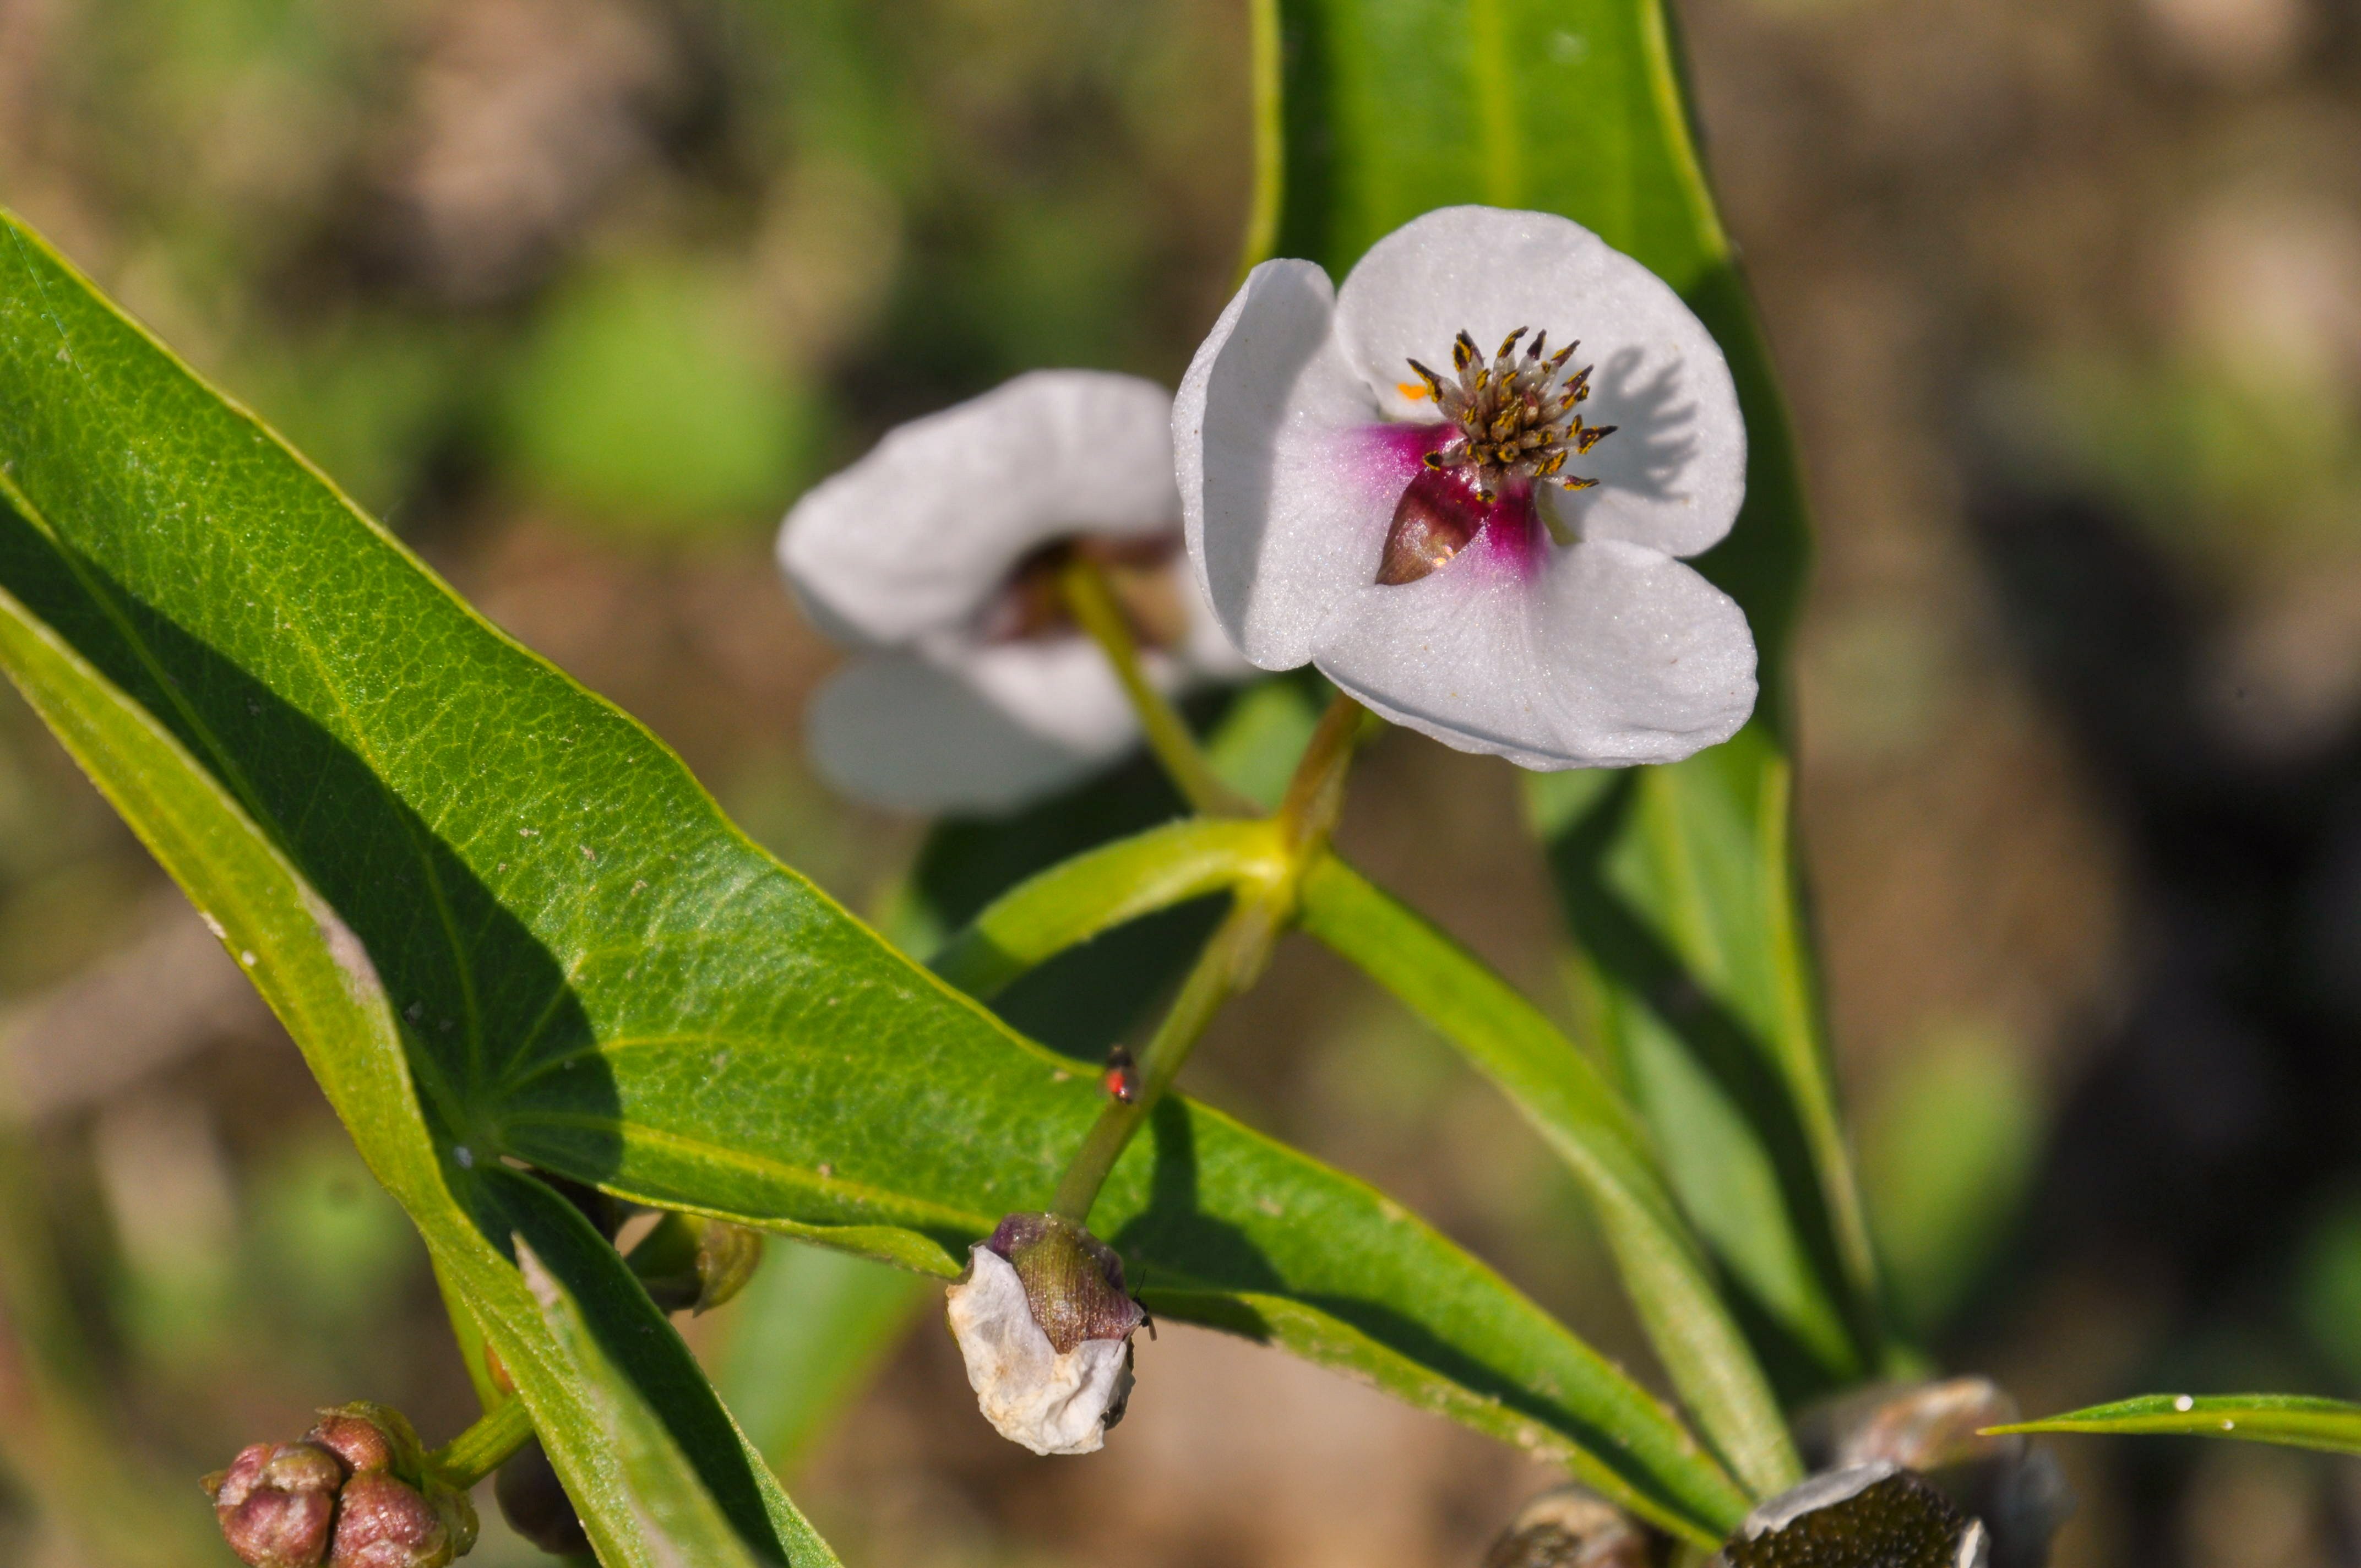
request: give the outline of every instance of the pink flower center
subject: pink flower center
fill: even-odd
[[[1511,332],[1488,364],[1464,330],[1454,342],[1455,378],[1447,379],[1414,359],[1408,362],[1424,383],[1446,422],[1422,429],[1421,472],[1412,477],[1396,505],[1376,581],[1384,586],[1416,581],[1442,566],[1488,529],[1528,552],[1538,545],[1541,524],[1532,497],[1534,484],[1546,481],[1572,490],[1593,486],[1597,479],[1563,474],[1568,456],[1585,454],[1616,426],[1586,427],[1576,406],[1587,398],[1590,367],[1565,371],[1576,343],[1543,358],[1546,333],[1535,334],[1521,356],[1515,352],[1528,328]]]

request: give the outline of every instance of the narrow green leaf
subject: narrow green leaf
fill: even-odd
[[[1759,1496],[1781,1492],[1801,1478],[1801,1468],[1776,1399],[1719,1297],[1714,1279],[1663,1183],[1638,1122],[1623,1101],[1548,1018],[1459,946],[1332,855],[1307,871],[1301,887],[1303,928],[1371,975],[1456,1047],[1498,1086],[1580,1180],[1615,1251],[1628,1294],[1685,1403],[1738,1476]]]
[[[68,735],[78,757],[253,966],[382,1179],[404,1203],[551,1439],[552,1460],[570,1484],[595,1475],[598,1455],[566,1424],[586,1417],[501,1243],[518,1224],[500,1166],[513,1159],[642,1201],[753,1223],[945,1275],[1005,1212],[1041,1207],[1100,1101],[1096,1084],[901,956],[730,827],[680,764],[642,729],[489,628],[282,444],[122,317],[34,235],[0,221],[0,588],[19,618],[17,679],[46,649],[58,691],[34,699],[62,733],[96,692],[148,749],[131,760]],[[1212,1295],[1286,1297],[1298,1306],[1272,1340],[1332,1365],[1372,1342],[1460,1395],[1500,1401],[1583,1453],[1583,1474],[1640,1510],[1700,1541],[1732,1525],[1746,1501],[1668,1412],[1493,1273],[1369,1189],[1202,1108],[1170,1102],[1114,1173],[1096,1213],[1140,1281]],[[674,1385],[641,1386],[741,1534],[768,1552],[756,1529],[785,1508],[765,1469],[697,1435],[711,1425]],[[198,833],[237,832],[242,876],[258,853],[282,882],[269,940],[248,939],[221,869],[190,860],[154,819],[186,795]],[[534,1249],[590,1310],[581,1279],[534,1234]],[[321,985],[367,972],[361,1002]],[[280,970],[310,977],[286,995]]]
[[[1312,257],[1340,277],[1372,242],[1423,211],[1461,202],[1554,210],[1584,224],[1672,283],[1712,330],[1730,358],[1749,426],[1749,500],[1734,532],[1698,565],[1745,607],[1760,649],[1763,695],[1755,722],[1734,746],[1605,790],[1581,775],[1533,776],[1530,785],[1565,901],[1599,992],[1590,1012],[1660,1144],[1679,1197],[1726,1266],[1822,1381],[1854,1376],[1882,1357],[1873,1266],[1828,1071],[1809,953],[1790,868],[1784,751],[1785,661],[1809,553],[1806,511],[1786,417],[1744,287],[1707,188],[1662,0],[1285,0],[1289,147],[1280,254]]]
[[[2206,1436],[2361,1455],[2361,1405],[2316,1397],[2271,1394],[2211,1396],[2145,1396],[1993,1430],[2004,1432],[2117,1433]]]
[[[570,1294],[520,1237],[516,1243],[517,1262],[555,1344],[586,1393],[587,1413],[611,1456],[610,1507],[628,1511],[660,1562],[700,1568],[755,1568],[757,1560],[734,1533],[665,1430],[608,1361]]]
[[[468,1212],[486,1179],[519,1180],[495,1166],[478,1170],[464,1149],[445,1157],[430,1138],[407,1071],[390,1006],[368,952],[173,737],[0,588],[0,664],[165,868],[186,889],[296,1040],[373,1170],[420,1226],[442,1276],[456,1281],[532,1409],[553,1462],[585,1510],[585,1522],[609,1564],[655,1565],[666,1560],[631,1517],[605,1510],[594,1481],[606,1454],[585,1403],[590,1396],[551,1343],[522,1282]],[[753,1498],[741,1513],[776,1559],[830,1563],[807,1548],[818,1538],[774,1521],[801,1522],[764,1469],[741,1447],[719,1453],[707,1473]],[[694,1363],[659,1318],[658,1326],[693,1372]],[[653,1318],[653,1305],[631,1283],[640,1310]],[[580,1226],[579,1216],[553,1195],[551,1200]],[[617,1271],[621,1260],[599,1243]]]
[[[935,1292],[924,1278],[851,1255],[774,1237],[759,1271],[734,1305],[732,1324],[715,1385],[774,1471],[787,1476],[824,1433],[830,1420],[854,1398]]]

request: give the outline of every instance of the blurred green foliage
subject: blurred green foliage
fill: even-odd
[[[1988,1028],[1964,1025],[1936,1030],[1895,1059],[1860,1121],[1864,1182],[1893,1299],[1905,1330],[1921,1337],[1938,1334],[2006,1235],[2030,1182],[2045,1116],[2040,1092],[2016,1045]]]
[[[744,291],[709,264],[665,257],[570,279],[543,307],[515,366],[507,404],[507,423],[519,477],[533,489],[578,507],[588,516],[652,530],[680,530],[711,519],[770,521],[778,499],[808,480],[822,413],[808,393],[744,336]]]

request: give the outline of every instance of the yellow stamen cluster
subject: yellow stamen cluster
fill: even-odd
[[[1568,456],[1583,455],[1617,426],[1586,427],[1576,407],[1588,397],[1591,367],[1584,367],[1559,379],[1578,342],[1543,358],[1546,333],[1535,334],[1521,357],[1514,351],[1529,329],[1521,327],[1510,333],[1488,364],[1467,332],[1458,333],[1452,350],[1455,377],[1448,380],[1415,359],[1408,361],[1456,431],[1444,445],[1423,458],[1428,468],[1469,468],[1480,499],[1494,500],[1500,484],[1512,476],[1554,482],[1568,489],[1586,488],[1598,481],[1562,474]]]

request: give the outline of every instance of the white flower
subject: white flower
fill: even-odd
[[[1103,371],[1047,370],[1018,377],[985,395],[892,430],[866,457],[812,489],[789,511],[777,543],[781,566],[825,630],[864,651],[815,696],[807,728],[819,769],[841,788],[884,804],[917,810],[1008,808],[1071,782],[1123,752],[1138,735],[1135,718],[1101,651],[1070,624],[1056,594],[1054,550],[1070,543],[1101,556],[1142,637],[1148,676],[1168,691],[1196,678],[1245,673],[1214,617],[1178,563],[1180,513],[1171,462],[1169,395],[1151,382]]]
[[[1454,746],[1544,770],[1674,761],[1730,737],[1755,700],[1753,642],[1740,608],[1682,562],[1725,536],[1744,494],[1745,433],[1726,361],[1701,323],[1647,269],[1562,216],[1467,206],[1429,213],[1374,245],[1337,291],[1316,265],[1284,259],[1257,267],[1194,356],[1173,412],[1189,554],[1223,624],[1251,663],[1274,671],[1310,663],[1368,707]]]
[[[1015,1215],[1005,1221],[990,1241],[972,1246],[970,1271],[947,1292],[947,1315],[983,1414],[1002,1435],[1040,1454],[1080,1454],[1100,1450],[1105,1430],[1121,1420],[1133,1383],[1130,1336],[1147,1316],[1123,1291],[1121,1265],[1115,1255],[1078,1225],[1049,1215]]]
[[[1799,1561],[1861,1565],[1864,1568],[1888,1563],[1940,1564],[1942,1568],[1989,1568],[1993,1555],[1990,1537],[1982,1521],[1965,1516],[1916,1473],[1884,1460],[1820,1473],[1752,1508],[1708,1568],[1772,1568]]]

